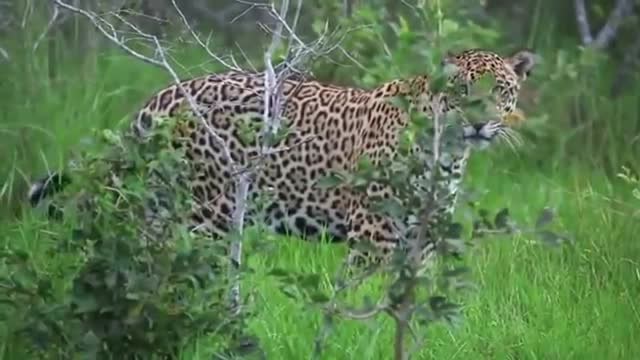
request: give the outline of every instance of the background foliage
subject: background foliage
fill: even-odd
[[[465,304],[466,323],[456,330],[438,326],[429,332],[429,346],[421,350],[421,356],[460,358],[629,359],[640,351],[635,340],[640,333],[640,318],[635,300],[640,297],[640,245],[633,239],[639,228],[637,186],[616,175],[626,166],[626,178],[631,180],[640,168],[638,161],[640,124],[637,64],[628,60],[638,48],[638,4],[624,20],[614,40],[605,49],[585,49],[576,25],[574,3],[545,0],[491,1],[444,0],[415,2],[413,8],[400,1],[314,1],[305,1],[298,33],[305,39],[315,38],[325,27],[343,30],[342,48],[316,62],[312,70],[317,79],[348,85],[368,86],[396,77],[430,70],[424,56],[436,56],[442,51],[484,46],[506,54],[521,47],[532,47],[543,59],[522,91],[520,105],[529,117],[522,128],[526,145],[516,152],[500,147],[473,157],[466,182],[478,191],[475,199],[490,208],[509,206],[515,219],[535,219],[538,210],[549,203],[557,209],[561,226],[577,240],[574,251],[543,252],[528,235],[516,235],[512,241],[484,243],[469,254],[472,270],[482,289]],[[104,41],[86,21],[63,13],[46,33],[53,9],[43,2],[7,1],[0,3],[0,134],[0,241],[6,253],[21,254],[30,269],[59,279],[49,285],[52,296],[65,292],[65,276],[77,270],[78,259],[56,250],[49,232],[65,232],[70,228],[47,228],[43,218],[23,205],[29,180],[49,168],[61,168],[83,146],[92,141],[93,129],[113,128],[127,117],[148,95],[170,81],[166,73],[127,56]],[[296,358],[309,353],[321,317],[276,291],[278,284],[266,274],[275,267],[324,274],[334,270],[345,249],[328,244],[310,244],[292,239],[278,239],[249,262],[256,271],[248,280],[256,290],[257,317],[248,325],[261,339],[268,358]],[[211,35],[216,53],[234,53],[244,64],[259,67],[268,36],[255,22],[270,24],[273,20],[257,10],[242,15],[247,6],[233,0],[177,1],[198,30]],[[170,41],[172,60],[183,77],[222,69],[189,41],[168,1],[128,1],[126,10],[162,18],[165,22],[151,21],[147,16],[130,15],[133,21]],[[342,322],[327,339],[325,358],[376,358],[388,352],[392,335],[385,320],[374,320],[371,326]],[[22,359],[25,355],[9,335],[19,323],[3,309],[1,358]],[[605,23],[615,2],[600,0],[586,2],[593,31]],[[192,343],[184,345],[180,356],[186,359],[203,357],[215,345],[208,336],[194,336]],[[115,1],[82,1],[83,8],[113,8]],[[377,291],[375,282],[350,295],[356,300]],[[465,211],[458,212],[459,220],[468,222]]]

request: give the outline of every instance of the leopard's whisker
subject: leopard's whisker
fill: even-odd
[[[500,129],[498,136],[500,137],[500,139],[506,142],[512,150],[516,150],[516,148],[522,145],[522,140],[520,136],[516,131],[511,128],[504,127]]]

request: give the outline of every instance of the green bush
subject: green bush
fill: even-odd
[[[119,359],[149,358],[153,355],[174,356],[181,347],[198,335],[210,334],[218,350],[229,347],[232,341],[241,340],[242,318],[231,316],[226,307],[227,273],[226,244],[189,231],[186,224],[192,201],[190,190],[186,185],[190,173],[188,164],[179,147],[172,147],[175,120],[159,119],[161,125],[144,141],[106,131],[99,136],[100,144],[81,158],[71,172],[74,183],[51,204],[64,213],[64,225],[71,225],[68,230],[53,236],[60,250],[77,258],[68,286],[59,294],[52,293],[51,285],[58,275],[40,271],[31,265],[28,254],[7,249],[3,252],[0,297],[7,315],[18,327],[11,329],[9,336],[24,344],[29,354],[50,358],[72,358],[79,355],[102,359],[110,358]]]

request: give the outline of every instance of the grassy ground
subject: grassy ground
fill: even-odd
[[[483,198],[485,206],[493,208],[507,206],[513,210],[515,219],[521,221],[531,220],[544,205],[554,205],[558,210],[561,227],[576,237],[575,247],[550,248],[524,237],[489,239],[474,250],[469,260],[480,290],[468,296],[465,306],[465,320],[461,327],[453,329],[439,324],[428,331],[428,343],[417,358],[476,359],[633,359],[640,351],[640,344],[635,340],[640,334],[640,315],[637,300],[640,296],[640,247],[634,235],[640,230],[640,223],[628,215],[627,205],[616,201],[629,189],[612,185],[603,175],[574,168],[556,172],[533,171],[520,161],[509,160],[510,154],[492,154],[484,158],[476,157],[469,180],[488,191]],[[259,335],[270,359],[284,358],[288,359],[305,358],[311,351],[320,323],[320,312],[297,304],[282,294],[273,279],[263,274],[274,267],[283,267],[298,271],[332,275],[345,252],[345,245],[308,243],[295,239],[281,238],[268,256],[251,255],[250,262],[258,270],[245,286],[254,290],[258,316],[251,321],[251,327]],[[389,357],[393,333],[391,323],[385,319],[367,323],[340,321],[328,338],[323,359],[383,359]],[[8,242],[31,253],[38,268],[63,272],[74,259],[51,256],[50,249],[53,245],[42,241],[34,230],[41,227],[34,221],[1,224],[3,245]],[[207,339],[200,339],[196,347],[185,349],[183,359],[195,359],[207,345]],[[0,348],[7,350],[1,358],[16,359],[21,357],[5,342]],[[371,283],[359,290],[357,295],[378,293],[377,283]]]
[[[489,190],[484,199],[485,206],[497,208],[505,205],[513,210],[515,218],[521,221],[534,218],[539,208],[548,204],[557,207],[561,226],[576,237],[575,247],[550,248],[524,237],[490,240],[475,249],[470,261],[480,290],[467,298],[464,323],[458,330],[439,325],[428,332],[428,343],[417,358],[462,359],[631,359],[640,352],[640,345],[633,339],[640,334],[640,315],[637,302],[640,294],[640,246],[633,235],[640,229],[639,221],[629,217],[624,205],[615,200],[622,189],[613,187],[601,174],[573,169],[567,169],[554,173],[535,171],[523,164],[498,155],[493,159],[476,159],[470,179],[475,186]],[[275,290],[273,282],[258,275],[256,280],[258,304],[261,314],[252,324],[265,341],[270,358],[300,358],[309,353],[320,321],[313,311],[297,306]],[[389,359],[393,333],[391,323],[375,326],[343,320],[329,338],[324,359]],[[345,250],[334,245],[309,245],[291,238],[278,244],[278,257],[255,258],[259,270],[281,265],[298,271],[327,273],[333,271]],[[358,293],[376,293],[376,286],[372,284]]]
[[[418,358],[461,359],[633,359],[640,351],[640,343],[634,340],[640,336],[640,244],[635,236],[640,230],[640,222],[630,217],[632,204],[627,202],[630,191],[628,187],[598,171],[576,165],[553,168],[528,160],[528,153],[535,152],[538,144],[530,143],[522,153],[489,151],[474,157],[466,181],[475,188],[487,190],[482,199],[484,206],[493,209],[509,207],[517,221],[531,221],[542,207],[549,205],[558,209],[560,228],[576,237],[575,247],[547,248],[525,237],[490,240],[475,249],[469,260],[481,289],[466,299],[465,322],[458,330],[439,325],[429,330],[427,343]],[[71,149],[89,129],[107,127],[122,119],[151,92],[167,81],[160,73],[129,60],[103,58],[98,62],[100,77],[84,81],[64,78],[55,83],[28,82],[10,85],[11,93],[3,93],[0,131],[5,139],[0,145],[3,198],[0,222],[0,246],[9,245],[27,250],[38,268],[50,271],[64,271],[73,260],[50,253],[52,245],[41,240],[38,216],[15,221],[14,215],[21,213],[16,198],[26,188],[21,175],[32,176],[49,167],[61,165]],[[315,244],[293,239],[281,239],[275,244],[277,256],[252,254],[250,261],[258,270],[246,287],[255,289],[258,315],[250,324],[260,337],[270,359],[304,359],[310,354],[320,319],[319,312],[294,303],[281,293],[272,279],[263,274],[275,266],[306,272],[332,273],[345,253],[345,245]],[[390,357],[392,331],[390,322],[378,326],[342,320],[328,338],[324,355],[325,359],[385,359]],[[21,359],[19,350],[0,338],[0,359]],[[183,359],[197,358],[208,339],[200,339],[194,348],[185,349]],[[377,292],[375,283],[363,288],[358,294]],[[35,78],[46,64],[35,64],[31,76]]]

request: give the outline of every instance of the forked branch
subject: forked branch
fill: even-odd
[[[599,49],[606,48],[615,37],[618,29],[624,18],[631,14],[633,3],[629,0],[617,0],[615,5],[603,27],[597,33],[595,37],[592,34],[591,27],[589,23],[586,7],[584,0],[574,0],[574,4],[576,13],[576,20],[583,45],[590,46]]]

